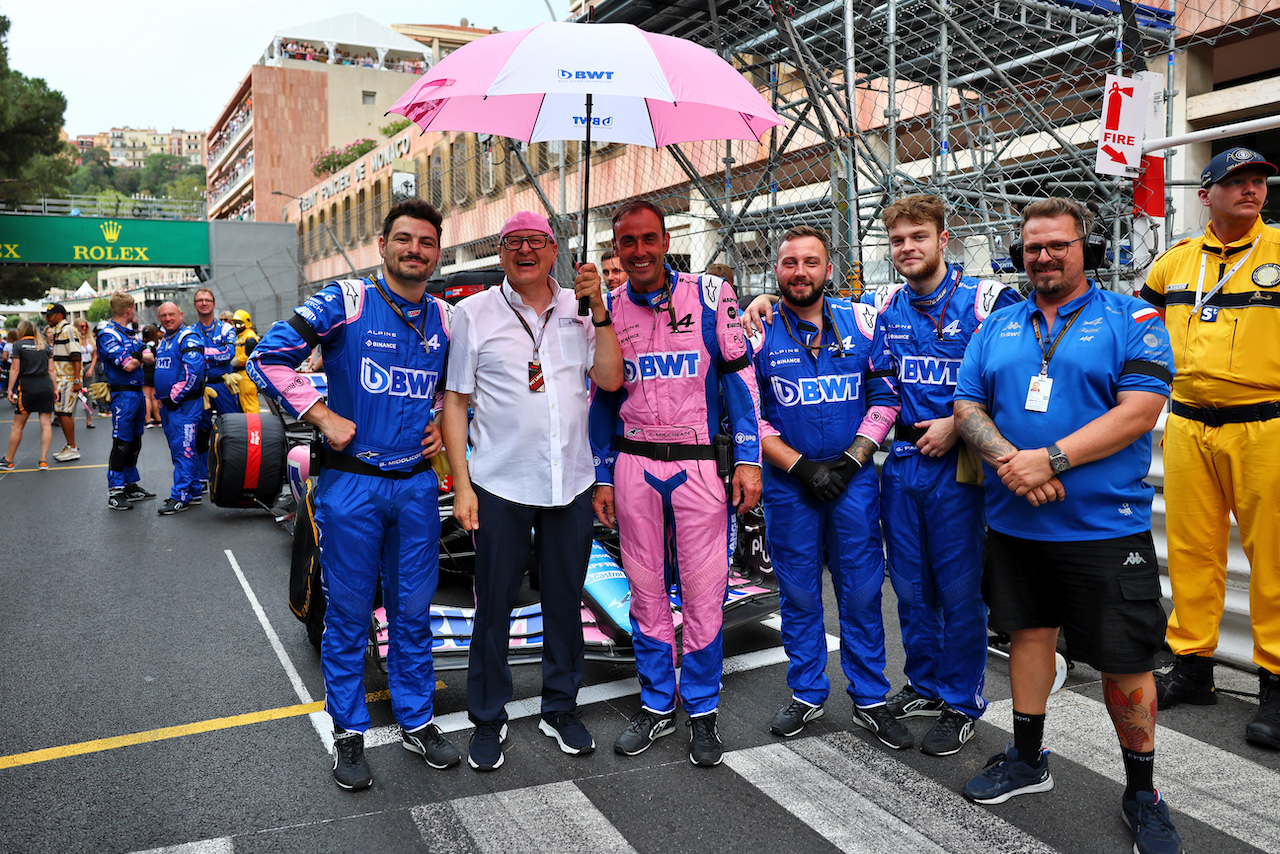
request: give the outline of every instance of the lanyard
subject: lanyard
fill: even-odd
[[[503,292],[504,299],[519,321],[534,345],[532,360],[535,363],[539,362],[539,351],[550,320],[554,312],[555,304],[554,299],[548,310],[546,316],[536,337],[528,323],[510,301],[505,292]]]
[[[375,277],[371,276],[369,280],[384,300],[399,317],[412,329],[417,333],[422,342],[425,350],[429,348],[425,333],[425,324],[427,309],[425,299],[420,325],[415,325],[404,313],[400,307],[383,288],[379,280]]]
[[[1237,271],[1241,269],[1252,255],[1258,241],[1262,235],[1259,233],[1250,245],[1249,251],[1225,273],[1214,288],[1207,294],[1201,296],[1203,288],[1207,257],[1203,250],[1201,255],[1195,302],[1193,313],[1198,315],[1203,306],[1218,293]]]
[[[1033,327],[1036,339],[1042,351],[1042,363],[1040,371],[1040,376],[1047,376],[1047,368],[1057,347],[1080,314],[1085,306],[1082,305],[1071,314],[1046,352],[1037,316],[1033,314],[1032,319]]]
[[[946,298],[942,305],[941,311],[936,321],[926,309],[936,303],[941,294],[920,301],[926,306],[923,308],[914,301],[908,300],[914,309],[926,317],[935,328],[938,341],[944,340],[943,326],[950,301],[955,292],[960,276],[960,269],[954,269],[941,286],[946,288]]]
[[[799,346],[807,351],[816,359],[818,353],[822,348],[822,334],[824,330],[818,330],[816,344],[803,344],[792,330],[786,311],[780,309],[779,313],[782,318],[784,327],[789,337]],[[824,301],[823,316],[826,320],[828,327],[835,335],[838,341],[832,352],[840,356],[844,356],[843,340],[833,316],[830,312],[829,305]]]

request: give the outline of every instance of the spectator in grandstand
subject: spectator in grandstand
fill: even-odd
[[[1203,236],[1182,240],[1155,261],[1140,295],[1165,313],[1178,368],[1163,443],[1169,573],[1174,607],[1168,623],[1167,642],[1177,657],[1173,669],[1157,678],[1160,706],[1167,709],[1181,703],[1204,705],[1217,702],[1212,667],[1225,600],[1229,515],[1234,513],[1250,568],[1250,619],[1260,682],[1260,706],[1244,733],[1251,744],[1280,750],[1280,502],[1280,313],[1275,304],[1280,292],[1280,229],[1264,225],[1260,212],[1267,199],[1267,179],[1277,168],[1252,149],[1236,147],[1214,156],[1202,173],[1199,200],[1208,210],[1209,224]]]
[[[540,730],[571,756],[593,752],[596,743],[577,715],[577,693],[584,674],[584,649],[580,612],[583,585],[591,549],[594,473],[589,443],[587,377],[609,391],[620,387],[623,371],[621,355],[594,265],[583,264],[570,291],[549,276],[558,248],[546,217],[521,211],[508,219],[500,231],[500,255],[505,276],[502,285],[470,296],[455,307],[442,426],[454,483],[454,515],[466,530],[476,532],[475,589],[477,606],[467,675],[467,713],[476,727],[469,748],[469,765],[478,771],[491,771],[503,765],[507,715],[504,706],[512,697],[512,678],[507,662],[511,613],[526,565],[512,556],[528,554],[530,530],[534,530],[542,601],[544,651]],[[577,315],[578,297],[590,300],[591,323]],[[473,454],[467,459],[469,405],[472,411]]]
[[[1126,780],[1121,809],[1139,854],[1181,854],[1181,843],[1153,780],[1157,704],[1152,669],[1165,632],[1157,558],[1150,529],[1153,488],[1143,481],[1151,462],[1151,432],[1165,403],[1173,377],[1173,358],[1167,333],[1155,310],[1137,300],[1095,286],[1084,274],[1091,215],[1076,201],[1054,198],[1030,203],[1023,211],[1019,253],[1035,292],[1029,300],[995,311],[972,337],[959,370],[953,413],[961,435],[983,459],[987,531],[983,587],[993,629],[1011,634],[1009,669],[1013,696],[1013,743],[964,786],[963,796],[980,804],[1000,804],[1014,796],[1051,790],[1053,783],[1042,742],[1047,701],[1054,679],[1057,638],[1063,627],[1070,656],[1101,670],[1105,704],[1120,740]]]
[[[54,367],[44,339],[31,321],[23,320],[18,325],[11,357],[11,364],[6,391],[8,399],[16,409],[10,432],[6,456],[0,460],[0,470],[13,470],[15,455],[30,414],[37,413],[40,425],[40,455],[38,459],[38,470],[48,471],[47,459],[52,440],[52,415],[54,411]]]

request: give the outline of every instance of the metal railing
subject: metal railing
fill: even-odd
[[[0,212],[36,215],[59,215],[143,219],[202,220],[207,219],[207,206],[205,200],[183,200],[136,195],[128,198],[116,196],[71,195],[59,198],[45,198],[35,202],[11,206],[0,204]]]

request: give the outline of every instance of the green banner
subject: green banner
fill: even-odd
[[[195,267],[209,264],[208,223],[204,221],[180,221],[94,218],[88,217],[0,214],[0,263],[85,266],[166,266]]]

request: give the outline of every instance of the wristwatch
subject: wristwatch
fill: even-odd
[[[612,325],[613,321],[610,313],[606,312],[605,318],[601,321],[597,322],[593,318],[592,323],[595,328],[600,328]]]
[[[1071,464],[1068,458],[1055,443],[1049,445],[1046,449],[1049,454],[1049,458],[1052,469],[1055,474],[1060,474],[1066,472],[1071,468]]]

